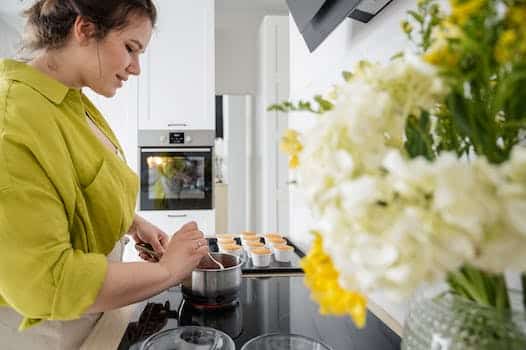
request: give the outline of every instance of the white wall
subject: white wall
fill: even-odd
[[[7,58],[5,57],[14,58],[18,52],[20,45],[25,23],[25,18],[22,14],[22,11],[29,6],[29,2],[20,0],[1,0],[0,11],[0,57]]]
[[[287,15],[287,12],[281,11],[277,9],[259,8],[247,9],[239,9],[231,8],[223,9],[216,5],[215,54],[216,61],[215,65],[216,69],[216,95],[237,94],[255,94],[257,87],[257,47],[259,27],[264,16],[275,14]]]
[[[382,62],[388,61],[392,55],[407,48],[409,44],[400,28],[400,22],[407,18],[406,11],[416,7],[416,2],[412,0],[398,0],[393,2],[371,21],[367,25],[347,18],[311,55],[308,50],[292,18],[289,22],[290,36],[290,68],[291,100],[311,97],[316,94],[325,92],[332,84],[342,82],[341,70],[351,70],[354,64],[363,59]],[[307,249],[310,244],[311,236],[308,231],[312,223],[312,217],[299,191],[293,189],[291,196],[290,222],[292,237],[302,248]],[[395,304],[386,300],[380,295],[371,297],[398,321],[402,323],[407,310],[407,304]],[[290,115],[289,124],[293,129],[304,130],[310,127],[313,121],[311,117],[296,113]]]
[[[21,39],[22,27],[20,18],[13,14],[8,14],[0,11],[0,58],[14,58],[16,54],[20,44]]]
[[[249,184],[251,179],[249,166],[250,162],[250,137],[251,119],[253,116],[252,96],[248,95],[225,95],[223,101],[224,132],[225,146],[228,150],[227,160],[228,178],[227,176],[228,192],[228,232],[240,232],[249,229],[250,216],[250,201]]]
[[[32,1],[22,0],[1,0],[0,15],[5,20],[21,34],[25,23],[25,19],[22,14],[23,10],[27,8],[31,5]]]

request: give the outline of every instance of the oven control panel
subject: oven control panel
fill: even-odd
[[[186,140],[187,141],[192,141],[190,140],[185,139],[185,133],[183,132],[169,132],[169,144],[184,144]]]
[[[145,147],[185,146],[198,147],[212,147],[214,144],[215,130],[184,130],[186,131],[178,130],[139,130],[138,137],[138,148]]]

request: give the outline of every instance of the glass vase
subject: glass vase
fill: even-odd
[[[524,311],[513,310],[500,313],[494,308],[478,304],[458,295],[445,293],[431,299],[423,299],[418,301],[411,306],[405,323],[402,344],[402,350],[490,350],[498,349],[521,350],[526,349],[526,320]]]

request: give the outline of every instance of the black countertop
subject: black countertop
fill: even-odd
[[[262,334],[275,332],[299,334],[321,341],[335,350],[368,349],[381,350],[400,349],[400,337],[373,314],[368,311],[366,327],[357,330],[349,317],[321,316],[318,311],[318,307],[310,298],[308,289],[304,286],[303,277],[271,277],[269,278],[243,278],[239,302],[232,306],[216,310],[198,310],[183,301],[180,289],[174,288],[139,304],[137,309],[119,346],[119,350],[138,350],[146,337],[158,331],[183,325],[195,325],[206,326],[218,329],[230,335],[235,340],[237,350],[250,339]]]

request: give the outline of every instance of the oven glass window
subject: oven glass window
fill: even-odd
[[[142,149],[141,154],[141,197],[140,206],[141,210],[170,210],[193,209],[212,209],[212,171],[211,150],[186,150],[182,149],[176,150],[154,150]]]
[[[148,193],[149,199],[159,200],[162,199],[202,199],[206,197],[205,188],[205,161],[204,157],[172,157],[150,156],[147,159],[149,176]]]

